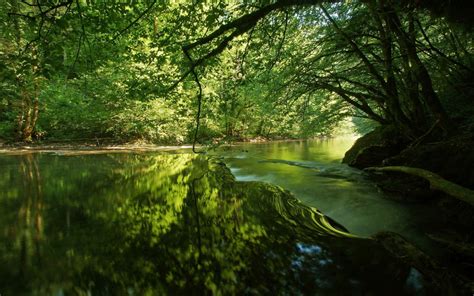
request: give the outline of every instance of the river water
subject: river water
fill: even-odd
[[[225,162],[239,181],[262,181],[278,185],[294,193],[304,204],[317,208],[343,225],[352,233],[364,236],[369,236],[381,231],[394,231],[407,237],[421,245],[429,248],[429,244],[425,238],[425,233],[435,228],[438,214],[435,208],[425,204],[406,204],[398,202],[395,198],[388,198],[367,177],[365,173],[341,163],[344,153],[354,144],[355,138],[346,137],[322,140],[260,143],[256,144],[243,144],[224,148],[217,153],[223,157]]]
[[[340,164],[342,153],[352,144],[350,140],[275,143],[226,147],[211,157],[187,153],[143,152],[112,153],[48,152],[0,156],[0,295],[177,295],[239,294],[262,295],[422,295],[430,291],[417,271],[395,259],[374,241],[353,236],[366,236],[381,230],[393,230],[417,236],[415,208],[409,209],[384,198],[362,173]],[[275,187],[253,182],[257,180],[270,182],[292,191],[296,198]],[[228,165],[239,182],[235,182],[221,161]]]

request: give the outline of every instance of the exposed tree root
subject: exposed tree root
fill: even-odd
[[[457,199],[465,202],[470,204],[470,205],[474,206],[474,191],[449,181],[434,173],[430,171],[418,168],[409,167],[403,166],[388,166],[384,167],[371,167],[364,169],[368,171],[383,172],[400,172],[423,178],[428,181],[429,181],[431,189],[438,190],[443,192]]]

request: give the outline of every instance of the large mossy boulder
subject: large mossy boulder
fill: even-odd
[[[396,127],[392,126],[381,126],[358,139],[355,143],[346,153],[343,159],[343,162],[351,166],[361,169],[369,167],[382,165],[383,161],[398,154],[407,146],[408,142],[406,139]]]

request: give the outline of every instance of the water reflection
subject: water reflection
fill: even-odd
[[[350,294],[410,294],[406,284],[411,268],[400,264],[371,241],[352,237],[339,225],[314,209],[305,206],[281,189],[260,183],[236,183],[223,165],[200,156],[185,154],[127,154],[76,156],[60,156],[40,154],[29,154],[21,156],[0,156],[0,294],[5,295],[38,294],[142,295],[147,294]]]

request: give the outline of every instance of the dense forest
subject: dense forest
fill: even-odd
[[[134,3],[79,1],[9,1],[1,7],[1,66],[0,137],[9,142],[66,140],[113,139],[119,142],[142,141],[156,143],[210,142],[240,140],[252,138],[304,138],[334,134],[352,128],[364,134],[379,125],[394,125],[410,142],[425,136],[443,137],[459,129],[472,130],[473,39],[470,21],[456,10],[456,3],[420,7],[416,2],[380,1],[345,1],[330,3],[315,1],[281,1],[265,3],[214,2],[178,3],[155,2]]]

